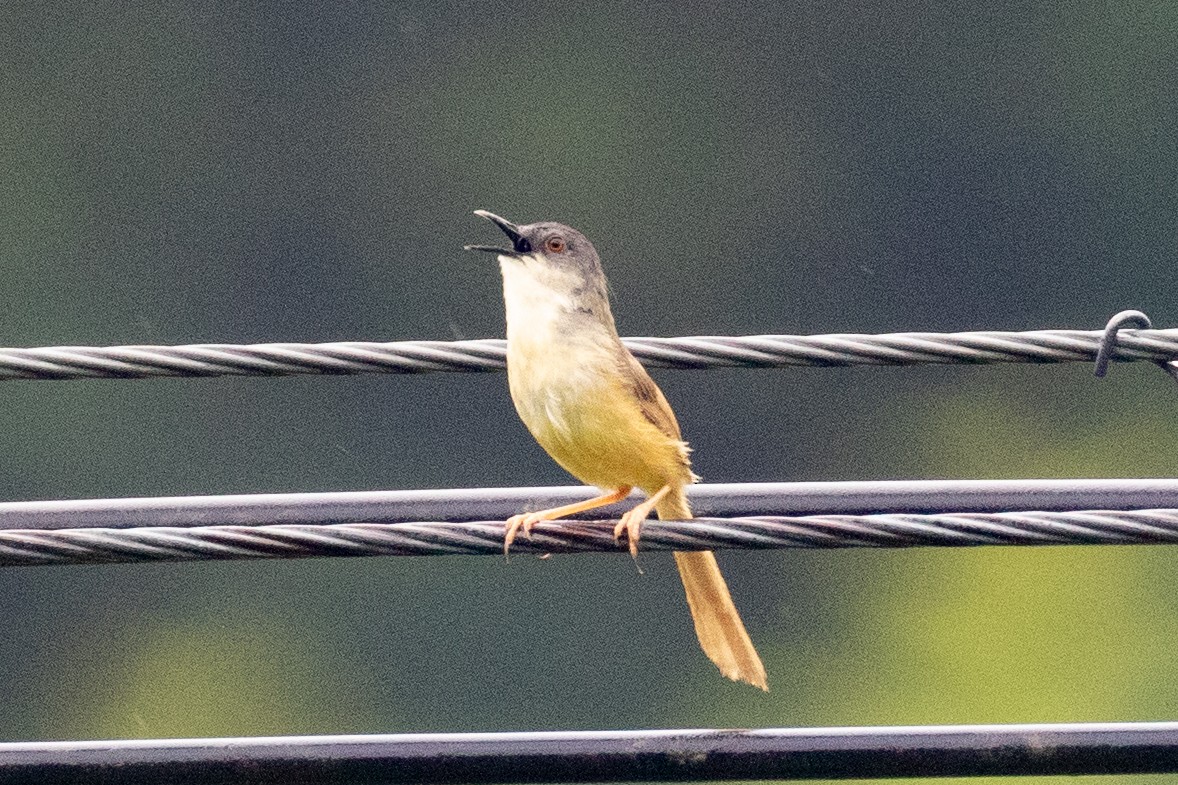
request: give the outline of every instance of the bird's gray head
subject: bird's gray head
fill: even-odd
[[[525,264],[540,264],[578,275],[589,277],[602,276],[600,259],[594,247],[582,233],[568,226],[553,222],[539,222],[521,226],[485,210],[476,210],[475,214],[497,225],[507,236],[511,242],[511,248],[487,245],[465,245],[466,250],[493,252],[498,254],[501,259],[517,260]]]
[[[497,225],[508,236],[511,248],[488,245],[465,245],[466,250],[492,252],[498,255],[503,276],[510,323],[514,311],[533,310],[541,301],[561,312],[581,318],[588,317],[612,324],[606,279],[596,250],[584,235],[571,227],[553,222],[539,222],[521,226],[486,210],[476,210],[475,214]]]

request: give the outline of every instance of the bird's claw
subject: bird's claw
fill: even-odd
[[[625,513],[614,527],[614,540],[620,541],[624,533],[627,539],[630,553],[633,558],[637,558],[641,527],[646,517],[640,509],[636,508]]]
[[[504,555],[508,555],[511,546],[521,529],[525,538],[530,538],[533,527],[546,519],[539,513],[525,513],[512,516],[507,520],[504,544]]]

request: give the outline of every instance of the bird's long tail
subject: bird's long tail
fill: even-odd
[[[704,652],[727,678],[748,683],[768,691],[766,671],[734,604],[725,580],[711,551],[674,552],[699,641]],[[655,508],[660,519],[681,520],[693,518],[683,490],[674,488]]]

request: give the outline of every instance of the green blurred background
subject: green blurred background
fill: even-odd
[[[1140,307],[1164,327],[1178,321],[1173,292],[1178,220],[1178,4],[1170,2],[876,2],[612,3],[231,4],[5,3],[0,7],[0,342],[11,346],[475,338],[503,335],[498,273],[492,259],[460,250],[497,235],[470,210],[571,223],[595,241],[612,279],[620,331],[627,336],[1099,327],[1118,309]],[[1178,561],[1164,548],[726,553],[721,560],[770,673],[770,695],[723,681],[698,650],[669,556],[646,555],[640,576],[627,557],[370,559],[22,569],[0,571],[0,737],[6,740],[353,732],[1176,719],[1178,715]],[[0,499],[557,484],[570,482],[517,423],[502,374],[445,376],[5,383],[2,387]],[[683,372],[659,372],[706,481],[1165,476],[1178,471],[1175,389],[1154,367],[1119,366],[1101,383],[1084,366]]]

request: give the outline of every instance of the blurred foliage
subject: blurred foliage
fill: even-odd
[[[0,304],[7,345],[481,338],[502,333],[496,269],[459,248],[489,235],[469,211],[486,207],[518,220],[559,219],[585,230],[604,254],[624,335],[1097,327],[1120,308],[1143,308],[1161,325],[1173,324],[1178,152],[1178,5],[1166,3],[933,2],[552,5],[497,2],[256,6],[31,2],[0,5]],[[640,576],[626,558],[381,560],[13,570],[0,572],[0,737],[13,739],[330,732],[1172,719],[1178,688],[1168,653],[1178,635],[1172,558],[1166,548],[1048,548],[956,551],[724,554],[734,592],[771,672],[769,697],[723,682],[697,651],[670,561],[648,554]],[[0,499],[566,483],[515,419],[500,376],[5,384]],[[1175,472],[1175,390],[1154,368],[1118,367],[1099,384],[1082,367],[1015,367],[661,373],[708,481],[921,477],[1172,476]]]
[[[340,728],[377,722],[377,716],[356,716],[358,697],[345,681],[324,671],[323,663],[331,660],[332,651],[314,651],[305,633],[281,626],[268,619],[227,621],[223,616],[202,621],[184,620],[178,626],[166,619],[148,629],[148,637],[133,648],[134,658],[111,668],[113,679],[105,684],[103,700],[74,734],[94,734],[104,738],[133,737],[145,734],[167,737],[227,735],[268,735],[307,732],[328,723]],[[78,719],[76,711],[68,711],[60,719],[66,727]]]

